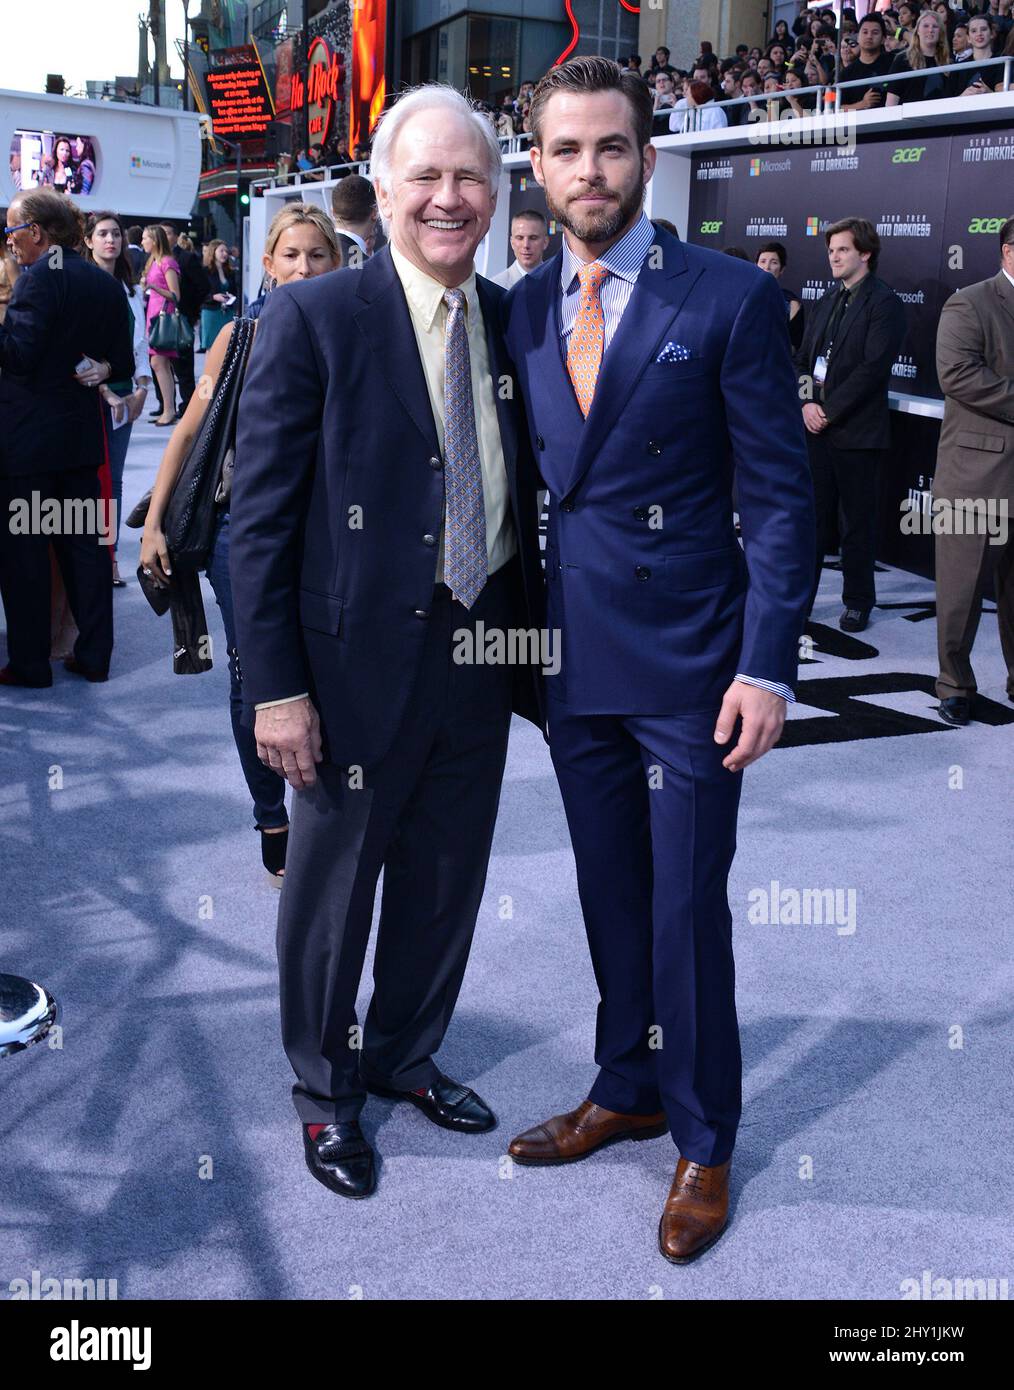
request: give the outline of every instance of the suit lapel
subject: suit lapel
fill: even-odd
[[[833,345],[833,354],[841,361],[841,349],[858,317],[860,309],[872,291],[873,283],[873,275],[867,275],[858,289],[841,322],[836,331],[836,339]]]
[[[424,373],[408,305],[389,250],[385,247],[366,262],[361,272],[357,295],[365,304],[354,318],[373,352],[392,392],[405,408],[426,441],[433,455],[441,454]]]
[[[813,317],[813,322],[810,360],[811,368],[822,349],[835,302],[835,294],[841,291],[836,290],[824,297],[817,303]]]
[[[516,485],[517,449],[518,445],[514,409],[512,399],[502,399],[500,386],[503,378],[509,377],[515,393],[517,389],[516,374],[508,368],[500,326],[500,304],[484,277],[476,276],[476,289],[483,317],[493,395],[499,426],[503,454],[511,492],[517,506]]]
[[[1003,307],[1010,316],[1014,319],[1014,287],[1001,269],[995,279],[994,283],[998,297]]]
[[[660,230],[655,243],[662,251],[660,266],[654,266],[650,253],[646,259],[611,343],[603,358],[592,404],[580,440],[566,492],[570,493],[579,484],[602,442],[609,434],[644,371],[655,359],[667,332],[701,273],[690,269],[681,241]]]

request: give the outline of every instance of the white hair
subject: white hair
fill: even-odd
[[[490,120],[476,105],[454,88],[441,83],[428,83],[405,91],[393,106],[382,115],[373,138],[370,160],[371,178],[389,194],[391,190],[392,156],[399,134],[412,117],[424,111],[436,109],[464,118],[479,135],[486,158],[492,196],[496,194],[502,169],[502,156],[496,133]]]

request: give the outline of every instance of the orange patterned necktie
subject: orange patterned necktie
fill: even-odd
[[[587,417],[592,403],[604,349],[605,319],[600,297],[600,288],[610,272],[606,266],[597,261],[579,268],[580,297],[576,318],[569,339],[567,355],[567,367],[582,414]]]

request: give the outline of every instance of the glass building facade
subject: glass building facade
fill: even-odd
[[[570,40],[571,29],[561,0],[474,0],[456,5],[454,0],[410,0],[397,6],[397,31],[394,55],[394,88],[430,81],[442,81],[469,92],[475,99],[494,103],[507,92],[515,93],[523,80],[535,81],[552,66]]]

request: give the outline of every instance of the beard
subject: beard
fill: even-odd
[[[549,213],[560,225],[569,230],[581,241],[596,244],[612,240],[635,216],[643,206],[644,186],[641,181],[620,193],[618,205],[609,204],[597,210],[587,210],[583,212],[555,203],[550,196],[548,189],[544,189]]]

